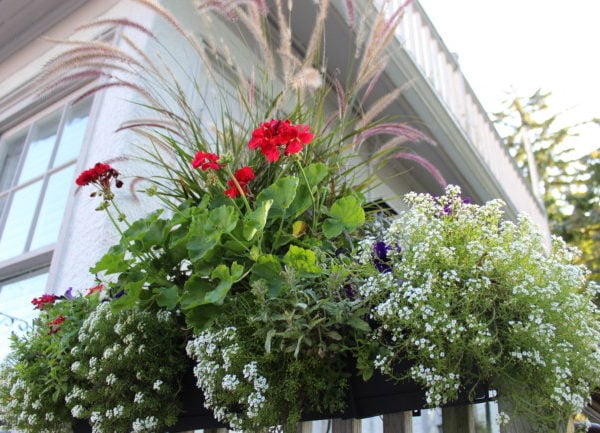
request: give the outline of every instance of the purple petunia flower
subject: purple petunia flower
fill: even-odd
[[[376,241],[373,248],[374,253],[373,262],[375,266],[380,273],[388,273],[392,270],[388,263],[389,263],[390,259],[387,255],[391,248],[382,241]]]
[[[65,291],[64,296],[66,299],[71,300],[75,298],[75,297],[72,292],[73,292],[73,288],[71,287],[70,287]]]

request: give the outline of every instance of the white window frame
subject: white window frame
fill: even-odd
[[[0,146],[4,135],[27,127],[53,113],[60,111],[60,118],[57,133],[57,137],[61,134],[64,127],[66,110],[82,95],[90,88],[89,83],[78,83],[75,85],[66,87],[45,98],[41,98],[37,89],[23,89],[0,99],[0,107],[3,107],[3,99],[8,99],[6,115],[0,118]],[[30,273],[39,271],[45,268],[50,271],[47,287],[51,287],[53,278],[52,267],[52,258],[65,236],[65,220],[68,216],[73,205],[73,193],[68,196],[63,217],[63,224],[54,243],[29,251],[25,252],[13,257],[0,261],[0,282],[4,283],[10,280],[17,280]],[[51,169],[20,185],[19,190],[27,185],[42,179],[43,183],[41,195],[45,194],[49,176],[74,163],[76,170],[80,168],[80,162],[85,156],[91,132],[94,128],[95,120],[99,104],[99,97],[95,96],[90,107],[86,129],[79,155],[75,160],[71,160]],[[27,244],[31,244],[35,223],[29,229]],[[34,222],[38,219],[42,200],[36,206]],[[5,222],[0,214],[0,234],[3,229]],[[17,188],[13,185],[3,192],[13,191]],[[18,100],[11,104],[10,96]],[[74,184],[68,186],[74,191]]]

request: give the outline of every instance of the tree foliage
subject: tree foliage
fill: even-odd
[[[546,208],[551,230],[555,234],[562,236],[568,243],[579,248],[582,252],[580,262],[588,266],[592,273],[591,278],[600,282],[600,150],[595,150],[582,156],[572,156],[577,153],[581,154],[575,146],[573,138],[578,135],[577,130],[580,125],[600,122],[596,120],[564,125],[560,116],[563,113],[552,111],[548,103],[551,93],[538,90],[528,97],[515,97],[507,101],[505,110],[492,115],[505,144],[525,177],[530,180],[534,192],[543,202]]]

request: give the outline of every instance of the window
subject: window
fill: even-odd
[[[30,301],[44,293],[48,279],[48,272],[53,251],[58,238],[67,202],[74,185],[76,163],[84,140],[93,99],[89,97],[75,103],[61,104],[34,117],[30,120],[4,132],[0,137],[0,361],[8,354],[10,333],[22,333],[30,326],[36,312]]]
[[[90,97],[75,104],[63,106],[37,120],[8,132],[0,138],[0,267],[4,261],[47,247],[52,247],[57,240],[65,207],[74,177],[75,164],[83,142],[92,101]]]

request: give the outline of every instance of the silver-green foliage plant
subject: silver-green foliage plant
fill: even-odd
[[[409,209],[385,228],[380,238],[368,237],[361,241],[360,261],[375,264],[373,272],[360,286],[359,293],[372,304],[371,314],[378,325],[374,332],[380,343],[380,351],[373,365],[385,374],[410,377],[425,386],[427,402],[435,406],[451,401],[461,392],[469,392],[483,382],[510,401],[515,414],[550,423],[582,409],[600,378],[600,326],[597,309],[592,301],[596,287],[591,283],[586,285],[586,268],[572,264],[576,252],[554,237],[548,250],[542,234],[526,216],[520,216],[516,222],[503,220],[502,201],[497,199],[480,206],[463,199],[459,187],[450,186],[441,198],[425,194],[409,194],[406,198]],[[413,366],[406,372],[396,371],[397,361],[407,358]]]
[[[206,396],[205,406],[213,411],[216,418],[237,430],[253,431],[284,424],[294,431],[303,414],[335,413],[344,409],[347,401],[350,348],[370,330],[368,324],[361,319],[367,311],[361,300],[354,298],[342,285],[349,275],[340,265],[340,260],[319,261],[319,265],[307,272],[306,263],[291,263],[284,276],[286,289],[276,297],[268,297],[268,287],[260,282],[253,284],[252,293],[239,295],[226,302],[229,314],[218,317],[210,328],[199,333],[187,345],[188,354],[196,363],[194,370],[198,386]]]
[[[176,317],[171,312],[164,310],[153,312],[135,308],[113,313],[109,303],[103,303],[84,321],[78,335],[79,343],[71,349],[74,360],[69,369],[78,380],[78,385],[72,388],[66,398],[67,406],[74,417],[89,420],[94,433],[118,432],[149,433],[158,433],[175,424],[181,410],[180,403],[174,397],[179,390],[181,377],[187,366],[182,342],[183,335]]]

